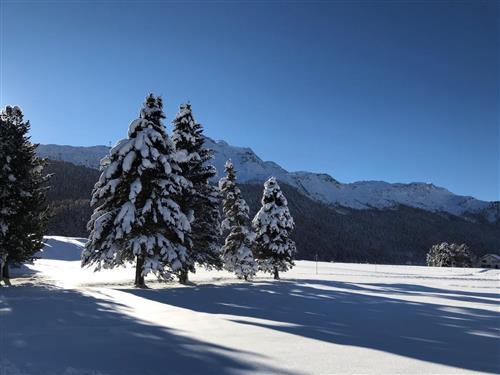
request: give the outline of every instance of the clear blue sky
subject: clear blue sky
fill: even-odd
[[[204,124],[208,136],[241,146],[250,146],[262,159],[275,161],[287,169],[326,172],[342,182],[373,179],[394,182],[433,182],[454,192],[487,200],[499,200],[499,2],[474,0],[469,2],[293,1],[266,2],[192,1],[1,1],[1,105],[19,104],[32,123],[33,140],[42,143],[89,145],[114,143],[125,136],[128,123],[135,118],[145,95],[151,91],[163,95],[168,119],[172,119],[180,102],[190,100],[198,120]]]

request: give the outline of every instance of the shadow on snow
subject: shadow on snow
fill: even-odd
[[[500,352],[500,313],[476,308],[451,307],[432,303],[411,302],[383,296],[363,295],[355,292],[382,293],[392,293],[404,295],[438,294],[439,297],[494,304],[499,302],[482,299],[499,295],[456,291],[402,284],[377,284],[382,290],[373,291],[368,283],[366,288],[357,284],[317,280],[282,280],[278,282],[257,282],[245,284],[215,285],[159,290],[122,290],[143,298],[204,313],[231,315],[235,317],[232,321],[243,324],[253,325],[330,343],[370,348],[420,360],[472,370],[500,373],[500,364],[498,360]],[[255,323],[243,319],[247,317],[276,321],[277,324]]]
[[[254,365],[237,359],[240,352],[227,347],[204,342],[181,335],[178,331],[145,323],[116,311],[120,305],[81,294],[75,291],[59,289],[49,286],[29,285],[0,290],[0,373],[33,374],[121,374],[199,374],[204,373],[231,374],[252,371],[277,372],[276,369]],[[255,356],[254,360],[258,363],[259,356],[251,353],[245,353]]]

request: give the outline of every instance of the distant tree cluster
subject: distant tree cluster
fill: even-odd
[[[432,246],[427,256],[427,265],[435,267],[472,267],[473,261],[473,256],[466,244],[460,244],[443,242]]]

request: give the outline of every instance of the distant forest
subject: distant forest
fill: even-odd
[[[401,206],[396,209],[377,210],[379,209],[359,210],[328,206],[306,197],[294,188],[280,182],[289,203],[290,210],[296,222],[296,229],[292,237],[296,242],[298,251],[297,259],[326,261],[424,265],[427,252],[432,245],[445,241],[449,242],[466,243],[476,255],[500,252],[500,223],[492,224],[482,221],[471,221],[448,214],[430,212],[405,206]],[[52,214],[48,227],[48,234],[78,237],[86,237],[88,233],[86,225],[92,212],[89,205],[91,191],[100,174],[97,170],[61,161],[50,161],[46,168],[46,172],[53,174],[49,184],[51,188],[47,195]],[[243,195],[250,207],[252,218],[260,205],[262,190],[261,184],[240,184]]]

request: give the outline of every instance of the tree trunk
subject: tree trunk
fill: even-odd
[[[189,270],[181,270],[179,276],[178,276],[180,284],[187,284],[189,282],[188,271]]]
[[[135,287],[140,288],[144,288],[146,287],[144,279],[143,271],[144,259],[142,256],[137,256],[136,265],[135,286]]]
[[[2,281],[3,280],[5,285],[9,286],[11,285],[10,280],[9,266],[7,261],[5,261],[2,265],[1,277],[0,281]]]
[[[274,267],[274,278],[275,280],[279,280],[280,279],[279,274],[278,267]]]

